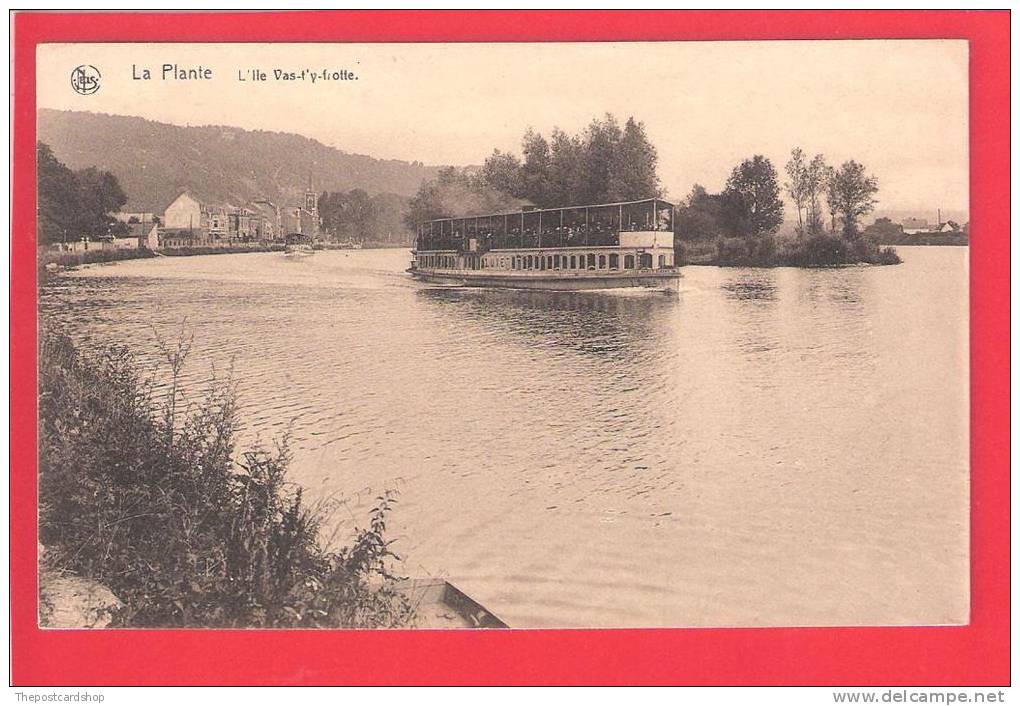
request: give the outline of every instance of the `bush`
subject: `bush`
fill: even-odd
[[[182,403],[177,381],[189,348],[183,343],[166,352],[171,379],[166,393],[155,395],[152,380],[140,377],[132,357],[124,348],[108,348],[89,353],[78,352],[67,336],[42,328],[40,335],[39,424],[39,484],[40,540],[46,547],[47,568],[92,578],[110,587],[126,606],[116,615],[115,625],[142,627],[394,627],[409,624],[414,613],[389,566],[395,556],[384,536],[386,517],[396,500],[388,493],[379,498],[368,527],[358,531],[352,545],[333,551],[323,546],[320,535],[323,505],[312,508],[303,503],[301,489],[285,481],[289,457],[285,441],[273,449],[246,449],[235,462],[234,437],[238,427],[235,389],[230,381],[212,381],[203,400],[195,406]]]
[[[804,267],[821,267],[857,264],[897,264],[901,262],[894,248],[879,246],[869,238],[863,237],[848,238],[841,235],[820,233],[797,239],[788,239],[778,243],[774,237],[766,236],[747,238],[722,238],[716,241],[716,256],[713,264],[724,266],[761,267],[787,266]]]
[[[713,240],[677,240],[675,247],[675,260],[677,265],[696,264],[711,264],[714,260],[717,253],[716,242]]]
[[[716,264],[727,266],[739,266],[770,267],[776,265],[777,251],[777,246],[774,236],[767,236],[740,238],[740,237],[720,238],[716,243],[717,255]]]

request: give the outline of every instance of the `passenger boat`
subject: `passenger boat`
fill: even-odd
[[[285,243],[285,255],[297,256],[310,255],[314,252],[312,240],[309,236],[298,233],[291,233],[286,236]]]
[[[449,285],[554,290],[579,290],[630,287],[644,287],[678,290],[680,273],[675,263],[673,242],[674,204],[655,198],[637,201],[454,218],[433,219],[419,226],[408,272],[418,280]]]

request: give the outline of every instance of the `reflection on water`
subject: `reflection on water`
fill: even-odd
[[[745,270],[734,276],[731,280],[724,283],[721,288],[732,298],[745,301],[773,301],[776,297],[776,287],[773,273],[769,270]]]
[[[42,315],[66,322],[81,341],[128,343],[144,360],[155,363],[154,336],[172,339],[185,320],[195,339],[185,385],[197,391],[213,366],[235,365],[247,438],[264,440],[290,430],[295,444],[294,475],[314,498],[342,492],[349,500],[338,520],[362,517],[375,493],[388,486],[402,491],[392,525],[409,574],[446,576],[516,627],[898,623],[959,621],[967,614],[967,276],[965,248],[902,248],[904,266],[821,270],[684,268],[683,292],[525,292],[427,287],[405,277],[406,253],[391,251],[325,252],[297,261],[273,254],[127,261],[60,279],[41,293]]]
[[[636,349],[672,336],[674,332],[669,326],[663,326],[679,306],[676,296],[655,292],[554,292],[449,288],[423,288],[418,291],[419,298],[433,305],[435,315],[451,317],[454,324],[471,321],[489,327],[497,327],[534,345],[569,348],[574,350],[612,358],[638,354]]]

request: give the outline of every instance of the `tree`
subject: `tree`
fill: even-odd
[[[688,198],[677,209],[676,215],[675,232],[680,239],[687,240],[713,240],[724,234],[724,228],[721,221],[722,197],[717,194],[709,194],[701,184],[695,184]]]
[[[657,170],[657,152],[645,133],[643,124],[630,117],[626,122],[622,137],[617,146],[610,172],[608,201],[626,201],[643,199],[661,195]]]
[[[550,145],[550,156],[547,201],[539,205],[551,207],[560,207],[583,203],[582,193],[586,187],[584,181],[584,168],[585,152],[584,147],[579,140],[557,128],[553,130]]]
[[[807,175],[807,167],[805,163],[803,150],[798,147],[792,150],[790,159],[785,166],[785,170],[788,176],[788,180],[785,184],[786,191],[797,208],[798,220],[798,232],[803,235],[804,229],[804,222],[802,216],[802,212],[807,203],[807,191],[806,187]]]
[[[826,199],[830,220],[830,232],[835,234],[836,226],[836,220],[838,212],[838,196],[836,188],[835,175],[836,170],[832,167],[826,167],[823,185],[826,195]]]
[[[823,232],[824,225],[821,202],[827,176],[829,169],[822,154],[816,154],[806,168],[804,185],[807,211],[806,228],[808,233],[815,234]]]
[[[723,197],[723,218],[731,232],[738,235],[749,236],[757,236],[775,234],[783,220],[783,205],[780,197],[776,171],[770,161],[761,155],[755,155],[752,159],[744,161],[733,170],[727,182]]]
[[[75,223],[79,198],[77,181],[73,172],[56,159],[48,145],[38,141],[37,146],[37,244],[42,245],[75,240],[79,237]]]
[[[458,217],[490,214],[518,210],[522,204],[521,200],[505,193],[488,187],[481,180],[474,178],[468,170],[444,166],[433,180],[422,184],[416,196],[411,199],[405,219],[405,223],[412,231],[416,231],[419,225],[430,220],[447,217]]]
[[[558,128],[553,128],[549,141],[529,127],[522,140],[523,159],[495,150],[485,163],[477,176],[478,185],[529,201],[538,206],[546,208],[642,199],[660,195],[656,150],[647,137],[643,124],[629,117],[622,130],[613,114],[607,114],[600,119],[596,117],[580,135],[571,135]]]
[[[873,237],[879,242],[884,242],[888,239],[892,238],[896,238],[903,235],[903,226],[897,223],[893,223],[888,217],[877,218],[873,223],[864,230],[865,235]]]
[[[522,140],[523,163],[521,171],[522,191],[523,197],[538,205],[547,205],[549,201],[550,189],[549,179],[550,159],[550,151],[548,142],[539,134],[529,127]]]
[[[859,218],[871,212],[877,202],[875,195],[878,190],[878,184],[875,178],[866,174],[864,166],[850,159],[832,173],[829,190],[830,197],[834,199],[835,211],[839,216],[842,223],[843,233],[845,237],[856,237],[859,232],[857,227]]]
[[[584,154],[579,182],[582,186],[580,193],[576,194],[578,204],[592,204],[613,201],[609,196],[611,176],[617,150],[622,137],[622,133],[614,115],[606,113],[604,120],[594,119],[586,130],[583,138]]]
[[[110,232],[115,220],[110,214],[119,211],[128,200],[115,176],[108,172],[89,167],[75,173],[78,190],[78,200],[77,227],[82,235],[93,236],[104,235]]]
[[[48,146],[40,141],[37,145],[38,212],[38,243],[43,244],[76,240],[84,236],[95,237],[124,231],[125,227],[118,224],[111,214],[121,209],[128,199],[113,174],[90,167],[74,173],[57,160]]]
[[[497,149],[486,160],[481,171],[480,177],[486,186],[520,198],[524,190],[523,186],[522,164],[516,156],[510,153],[504,153]]]

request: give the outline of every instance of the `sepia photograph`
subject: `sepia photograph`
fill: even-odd
[[[969,43],[964,38],[855,40],[313,43],[44,43],[36,47],[35,108],[38,365],[38,626],[43,629],[533,629],[965,626],[971,622]]]

